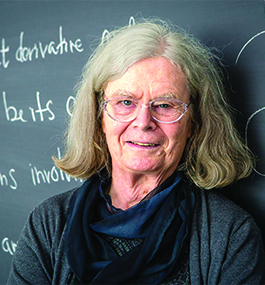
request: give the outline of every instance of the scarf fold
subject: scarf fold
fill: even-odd
[[[167,277],[175,267],[182,248],[187,237],[195,203],[195,197],[193,193],[184,181],[180,172],[175,172],[171,178],[170,186],[166,185],[167,187],[154,196],[126,210],[113,214],[106,208],[106,202],[99,193],[102,182],[98,175],[94,175],[80,187],[71,202],[67,218],[66,239],[66,253],[69,264],[80,284],[157,284]],[[120,257],[115,252],[105,237],[114,237],[122,239],[143,239],[141,243]]]

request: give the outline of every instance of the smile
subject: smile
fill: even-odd
[[[140,146],[147,147],[153,147],[158,146],[158,144],[150,143],[143,143],[137,142],[129,141],[129,143]]]

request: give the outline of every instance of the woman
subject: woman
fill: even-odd
[[[80,188],[57,195],[45,201],[31,213],[20,238],[7,284],[260,284],[264,283],[265,260],[260,232],[250,216],[230,201],[211,189],[220,188],[248,175],[252,168],[252,158],[233,126],[223,87],[221,74],[213,54],[193,37],[162,22],[145,22],[122,28],[112,32],[103,40],[86,65],[77,93],[77,97],[68,131],[66,153],[61,160],[55,159],[56,165],[72,176],[86,180]]]

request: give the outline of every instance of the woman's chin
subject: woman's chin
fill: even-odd
[[[142,158],[133,158],[126,160],[126,164],[124,165],[124,169],[126,169],[129,171],[141,173],[149,173],[157,171],[163,171],[163,169],[164,161],[159,160],[154,158],[146,158],[140,157]]]

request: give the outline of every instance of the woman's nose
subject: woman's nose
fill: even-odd
[[[132,122],[132,124],[134,127],[138,127],[140,129],[144,131],[150,129],[148,130],[152,129],[152,130],[156,128],[156,124],[150,112],[150,110],[148,106],[143,104],[141,107],[137,116]]]

